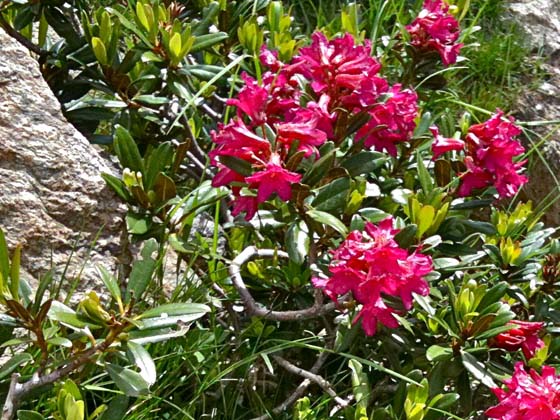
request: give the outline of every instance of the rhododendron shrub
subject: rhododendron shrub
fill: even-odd
[[[560,297],[557,291],[560,251],[555,230],[538,221],[545,203],[521,204],[522,188],[527,181],[527,155],[520,141],[522,125],[503,111],[471,106],[453,90],[453,79],[469,80],[466,69],[455,65],[461,52],[467,59],[474,48],[470,31],[461,34],[459,20],[472,27],[478,17],[463,13],[470,2],[420,1],[410,2],[371,2],[368,14],[356,1],[344,8],[342,17],[308,34],[292,30],[293,21],[278,2],[209,2],[207,9],[216,13],[215,25],[231,20],[243,40],[230,51],[231,70],[212,91],[202,89],[175,124],[188,120],[193,149],[161,159],[168,145],[147,148],[145,163],[122,159],[130,166],[121,195],[132,199],[129,227],[140,241],[157,236],[178,254],[186,281],[173,295],[212,300],[212,316],[190,327],[195,338],[185,346],[186,369],[195,366],[205,407],[226,405],[229,411],[217,417],[286,418],[307,419],[437,420],[447,418],[476,418],[484,412],[506,419],[516,418],[516,409],[528,419],[538,409],[525,410],[527,395],[543,389],[540,378],[517,365],[514,377],[502,391],[499,384],[521,359],[537,373],[542,366],[560,364],[558,332]],[[173,189],[169,179],[181,179],[183,168],[196,169],[203,174],[198,186],[190,180]],[[199,101],[213,112],[214,117],[191,118]],[[241,15],[229,15],[221,8],[240,3],[246,7]],[[148,247],[141,264],[131,269],[139,277],[150,263]],[[197,224],[214,221],[211,237],[202,236]],[[190,413],[194,419],[213,416],[203,409]],[[125,140],[118,139],[116,150],[131,150]],[[557,380],[543,367],[543,382]],[[183,73],[204,71],[185,63]],[[131,285],[130,300],[144,280]],[[216,54],[230,44],[213,46]],[[534,397],[529,403],[545,407]],[[219,368],[210,364],[218,357]]]

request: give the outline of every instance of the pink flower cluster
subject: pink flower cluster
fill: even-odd
[[[409,254],[407,250],[400,248],[393,237],[400,231],[393,228],[393,219],[389,217],[377,225],[368,222],[365,227],[365,232],[353,231],[339,247],[332,252],[333,260],[329,267],[331,277],[326,279],[317,277],[312,279],[314,286],[322,289],[332,299],[336,301],[338,297],[351,291],[354,297],[363,306],[355,321],[362,320],[362,327],[369,336],[376,334],[378,321],[390,328],[395,328],[399,325],[393,314],[399,312],[384,302],[383,295],[399,298],[407,311],[412,308],[413,292],[424,296],[429,293],[429,287],[424,278],[433,268],[431,257],[415,252]]]
[[[351,34],[329,40],[321,32],[312,34],[312,44],[303,48],[291,63],[281,63],[274,52],[263,49],[260,57],[262,64],[270,69],[263,74],[261,84],[246,74],[242,75],[245,84],[235,99],[229,99],[228,104],[237,107],[237,115],[226,125],[219,125],[218,130],[211,133],[213,142],[218,146],[210,153],[211,161],[219,170],[213,181],[214,186],[230,185],[234,194],[233,215],[245,212],[247,221],[253,217],[259,205],[275,194],[283,201],[291,199],[291,186],[303,177],[296,172],[298,166],[287,168],[288,161],[295,152],[302,152],[305,158],[318,157],[318,148],[328,140],[343,141],[337,130],[337,123],[340,117],[366,112],[370,114],[370,121],[358,131],[356,141],[364,140],[365,146],[387,151],[393,155],[397,153],[395,144],[409,139],[414,129],[417,112],[417,97],[415,93],[398,85],[390,87],[387,81],[379,76],[380,64],[372,55],[369,41],[357,46]],[[301,83],[305,79],[311,87],[313,97],[304,104]],[[343,120],[341,129],[347,127]]]
[[[536,351],[544,346],[544,342],[540,339],[539,334],[544,324],[543,322],[532,322],[513,320],[506,325],[511,325],[516,327],[499,334],[490,341],[490,346],[501,348],[510,351],[522,350],[525,357],[528,360],[534,356]]]
[[[513,375],[511,379],[504,381],[508,390],[497,388],[492,390],[499,400],[499,404],[488,409],[485,413],[490,419],[509,420],[551,420],[560,419],[560,376],[557,376],[553,367],[543,366],[541,375],[531,369],[528,374],[522,362],[518,362],[515,366]]]
[[[421,51],[426,51],[435,50],[439,53],[445,66],[456,63],[458,55],[463,44],[457,42],[460,32],[459,23],[449,12],[449,6],[442,0],[426,0],[420,13],[414,21],[405,27],[411,36],[411,45]]]
[[[503,111],[498,110],[491,118],[483,123],[472,126],[468,131],[465,141],[458,139],[449,139],[440,135],[436,126],[431,128],[435,140],[431,147],[435,158],[443,153],[453,150],[459,151],[464,150],[466,155],[464,161],[467,171],[461,174],[461,184],[459,190],[459,196],[469,196],[473,190],[491,186],[495,187],[500,197],[512,197],[528,179],[520,173],[525,161],[515,162],[513,160],[524,152],[524,148],[515,137],[522,132],[514,123],[514,119],[505,120]]]

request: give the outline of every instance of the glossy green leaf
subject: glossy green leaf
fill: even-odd
[[[288,254],[291,260],[298,264],[303,264],[304,260],[308,253],[310,238],[304,224],[299,222],[296,222],[291,224],[286,233],[285,241]]]
[[[117,302],[121,300],[121,293],[119,285],[117,279],[104,267],[100,265],[97,268],[100,274],[102,280],[105,286],[110,293],[113,298]]]
[[[127,202],[130,201],[131,198],[126,186],[122,180],[112,175],[106,173],[102,173],[101,176],[113,191],[123,200]]]
[[[361,363],[353,359],[351,359],[347,362],[351,372],[351,377],[353,393],[356,401],[356,410],[359,416],[365,416],[367,419],[367,410],[370,393],[370,387],[367,375],[363,371],[363,367]]]
[[[92,37],[91,41],[92,45],[92,48],[96,57],[98,61],[101,65],[106,65],[108,64],[108,60],[106,48],[103,42],[100,38],[96,37]]]
[[[116,395],[108,404],[106,411],[102,414],[99,420],[109,420],[124,419],[129,405],[129,397],[122,395]]]
[[[449,347],[444,347],[437,345],[432,345],[427,349],[426,354],[426,358],[430,361],[434,361],[447,360],[453,357],[453,350]]]
[[[129,212],[126,217],[127,229],[129,233],[138,235],[142,235],[146,233],[149,229],[151,225],[151,216],[147,215],[131,213]]]
[[[228,33],[222,32],[215,33],[198,36],[195,40],[190,50],[191,53],[194,53],[210,47],[215,45],[229,38]]]
[[[321,211],[342,213],[347,203],[351,182],[349,178],[344,177],[342,178],[338,178],[326,185],[320,188],[317,195],[311,204],[315,209]]]
[[[20,420],[44,420],[45,418],[39,413],[35,411],[27,410],[18,410],[17,413],[17,419]]]
[[[18,353],[13,356],[0,367],[0,380],[8,376],[20,366],[23,364],[33,361],[33,357],[27,353]]]
[[[152,278],[156,265],[156,261],[153,257],[153,254],[158,250],[158,245],[155,239],[152,238],[145,242],[141,254],[142,259],[137,260],[133,263],[125,295],[125,303],[129,303],[133,295],[136,299],[140,299]]]
[[[307,211],[307,215],[317,222],[324,224],[331,227],[338,232],[343,236],[346,236],[348,233],[346,226],[337,218],[329,213],[327,213],[322,211],[314,210]]]
[[[197,319],[203,316],[210,311],[210,307],[204,304],[194,303],[172,303],[159,306],[148,310],[141,314],[137,319],[142,319],[172,316],[183,316],[193,317],[192,320]]]
[[[134,342],[129,341],[127,344],[127,348],[129,352],[132,357],[134,363],[139,369],[142,376],[149,386],[153,385],[157,379],[156,368],[153,360],[150,355],[143,346]]]
[[[417,167],[418,177],[423,190],[427,195],[432,191],[434,186],[433,184],[433,180],[428,171],[424,163],[424,161],[420,153],[417,151]]]
[[[142,375],[130,369],[108,363],[105,366],[108,373],[119,389],[128,396],[135,396],[146,395],[149,391],[149,385]]]
[[[489,372],[486,370],[485,366],[472,355],[469,353],[461,350],[461,356],[463,364],[468,371],[478,380],[487,387],[492,388],[496,388],[497,386]]]
[[[341,166],[347,170],[350,176],[366,175],[374,171],[383,165],[387,160],[386,155],[378,152],[368,151],[362,151],[357,153],[342,161]]]
[[[144,168],[143,161],[138,148],[134,140],[128,131],[122,125],[116,125],[115,130],[114,148],[117,155],[122,166],[136,172],[144,173]]]

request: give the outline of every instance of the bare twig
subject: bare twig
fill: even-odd
[[[269,420],[272,418],[271,415],[277,415],[283,413],[300,398],[303,396],[309,386],[313,382],[306,377],[288,398],[279,405],[271,410],[270,414],[266,414],[252,419],[253,420]],[[308,372],[312,374],[316,374],[321,368],[325,362],[329,355],[329,353],[325,351],[320,354],[312,367]]]
[[[302,310],[280,311],[273,311],[257,303],[247,288],[240,273],[242,265],[254,257],[269,258],[277,257],[288,258],[288,254],[286,252],[269,249],[258,249],[254,246],[250,246],[241,252],[231,263],[229,268],[229,272],[235,287],[240,295],[246,310],[250,316],[255,316],[270,320],[279,321],[292,321],[316,318],[334,310],[337,305],[333,302],[323,305],[320,292],[315,294],[315,302],[312,306]]]
[[[336,392],[333,388],[330,383],[321,376],[317,374],[303,369],[291,363],[283,358],[279,356],[272,356],[275,361],[283,368],[289,372],[302,377],[311,381],[315,383],[321,387],[327,394],[333,398],[338,405],[342,407],[346,407],[348,403],[347,401],[339,397]]]

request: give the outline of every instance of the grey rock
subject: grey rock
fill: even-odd
[[[521,28],[528,38],[529,44],[536,48],[543,48],[545,54],[550,55],[558,54],[560,51],[560,0],[525,0],[510,3],[506,2],[506,18],[512,19],[520,24]]]
[[[120,249],[120,234],[126,209],[106,185],[99,174],[114,171],[109,165],[78,131],[64,119],[58,102],[41,76],[38,66],[26,50],[0,30],[0,226],[5,231],[9,246],[14,247],[18,242],[23,245],[22,265],[25,273],[36,280],[54,266],[60,274],[67,265],[66,276],[69,280],[79,278],[81,290],[98,288],[99,283],[95,265],[102,264],[111,270],[115,269]]]
[[[560,0],[525,0],[511,3],[507,5],[507,18],[514,20],[525,34],[534,51],[544,54],[545,63],[541,67],[547,75],[536,89],[525,89],[520,96],[516,108],[517,119],[528,121],[560,121]],[[543,220],[548,226],[560,226],[560,136],[558,131],[552,131],[559,123],[531,126],[525,144],[528,148],[544,140],[538,149],[538,153],[534,153],[528,174],[529,182],[523,190],[527,198],[542,206],[547,206],[547,210]]]

